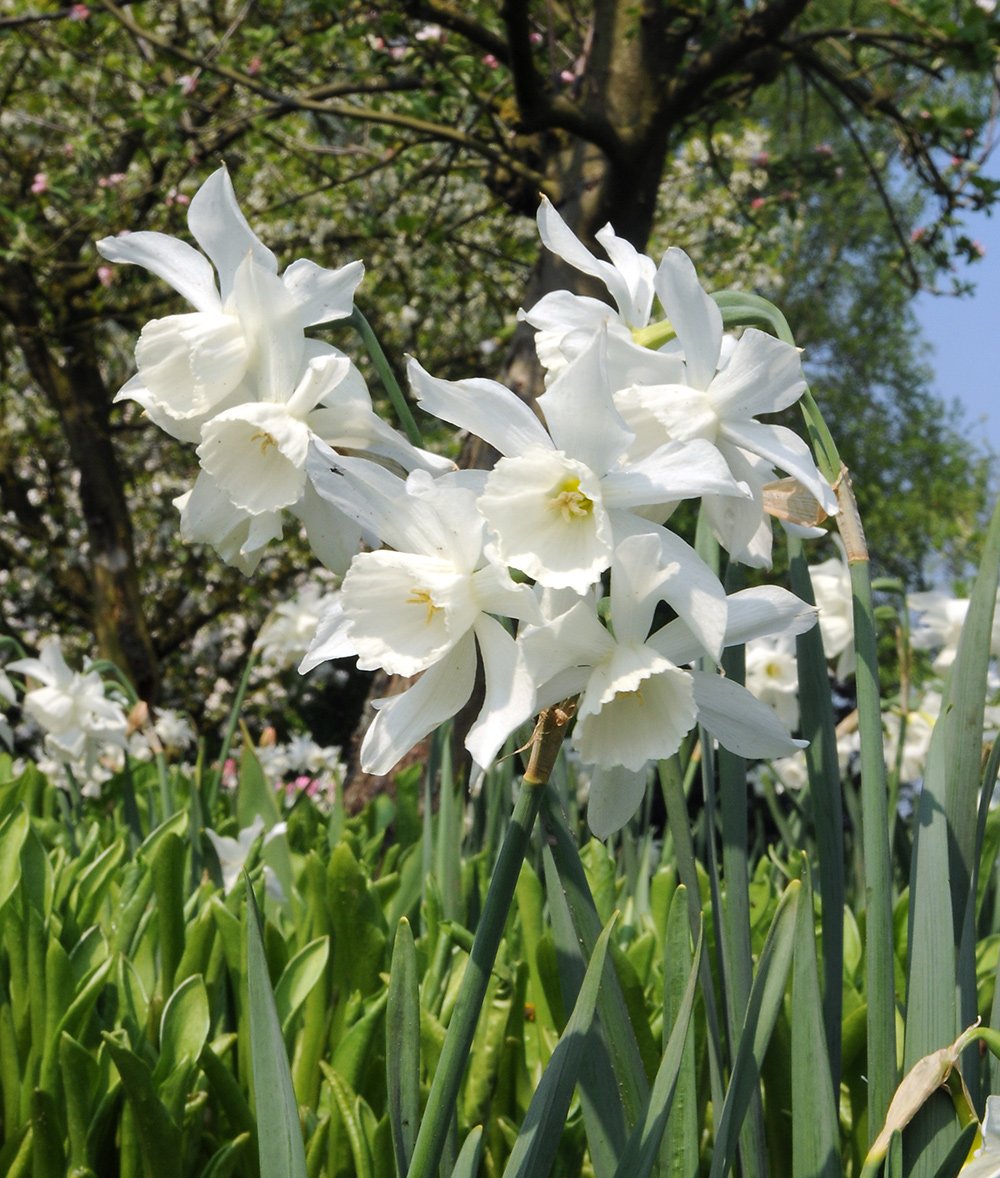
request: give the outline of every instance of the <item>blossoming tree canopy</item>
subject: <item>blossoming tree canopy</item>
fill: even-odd
[[[420,678],[401,694],[380,701],[360,754],[364,770],[385,774],[417,742],[468,703],[481,667],[486,692],[464,743],[477,766],[485,767],[534,712],[578,696],[573,743],[592,772],[590,824],[602,836],[625,824],[640,802],[649,764],[673,754],[696,723],[738,754],[756,758],[786,757],[800,746],[773,710],[736,684],[706,670],[727,646],[769,636],[794,635],[814,624],[817,611],[780,588],[759,588],[728,596],[714,571],[668,524],[679,502],[697,499],[730,558],[763,567],[770,563],[771,532],[762,489],[781,471],[795,479],[825,514],[836,511],[836,500],[803,441],[788,429],[755,420],[793,404],[806,388],[797,349],[754,328],[729,336],[716,301],[701,288],[690,259],[674,248],[657,265],[606,226],[597,236],[610,261],[592,255],[544,199],[537,219],[543,244],[606,286],[615,306],[558,291],[521,314],[537,329],[538,355],[549,374],[537,416],[504,385],[481,377],[443,381],[410,359],[407,372],[413,396],[427,414],[479,437],[502,455],[491,471],[464,470],[413,445],[377,415],[361,374],[348,355],[305,334],[314,325],[351,316],[361,263],[330,271],[300,259],[283,271],[243,218],[225,169],[209,177],[189,207],[189,229],[203,251],[158,233],[138,233],[103,239],[98,246],[108,260],[140,264],[173,285],[196,309],[147,324],[136,348],[137,373],[118,395],[136,400],[160,427],[194,445],[202,469],[193,488],[177,500],[184,536],[208,543],[249,574],[290,513],[303,523],[317,558],[343,577],[300,668],[351,655],[362,669]],[[667,319],[651,323],[656,299]]]

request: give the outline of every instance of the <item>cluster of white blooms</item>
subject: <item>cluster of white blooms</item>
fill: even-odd
[[[128,717],[121,698],[108,693],[100,671],[89,668],[76,672],[66,663],[58,637],[49,637],[40,643],[38,657],[16,659],[7,664],[5,670],[25,677],[24,694],[20,701],[21,711],[42,731],[49,767],[58,779],[69,771],[85,793],[96,793],[101,781],[110,775],[103,761],[110,751],[125,749],[128,732]],[[3,695],[12,704],[16,701],[16,694],[9,679],[4,675]]]
[[[277,259],[251,230],[238,206],[226,169],[214,173],[190,202],[187,226],[204,252],[165,234],[146,231],[101,239],[96,246],[108,261],[138,264],[171,284],[196,310],[151,321],[143,329],[136,348],[137,373],[117,395],[138,402],[153,421],[179,440],[196,443],[201,472],[193,488],[175,501],[181,513],[181,532],[186,539],[211,543],[225,560],[249,573],[256,567],[268,542],[281,536],[285,510],[301,519],[314,554],[328,567],[342,572],[362,538],[348,520],[333,518],[329,506],[319,503],[306,477],[305,459],[310,440],[318,436],[330,445],[394,460],[406,469],[421,466],[442,470],[442,461],[416,450],[374,413],[368,388],[356,366],[335,347],[306,337],[306,328],[351,316],[354,292],[364,273],[360,261],[331,272],[301,258],[278,275]]]
[[[410,388],[424,411],[483,440],[501,455],[492,471],[458,470],[416,449],[377,418],[356,369],[346,357],[305,337],[307,326],[349,314],[361,264],[330,272],[300,260],[278,277],[277,263],[248,227],[222,171],[191,200],[189,226],[217,270],[194,248],[157,234],[137,233],[99,243],[108,259],[137,262],[165,278],[197,308],[146,326],[137,349],[138,374],[121,390],[176,436],[197,441],[202,470],[194,490],[179,501],[185,535],[210,542],[231,562],[250,570],[287,509],[303,520],[316,554],[331,568],[346,567],[340,590],[325,609],[301,669],[353,655],[361,668],[420,678],[404,692],[379,701],[360,753],[364,770],[386,774],[413,745],[469,703],[481,674],[484,701],[465,739],[476,766],[489,766],[507,739],[537,711],[576,697],[572,745],[591,773],[589,824],[602,837],[624,824],[640,802],[649,763],[672,755],[695,725],[746,758],[782,757],[799,747],[775,712],[741,686],[708,669],[728,646],[811,627],[817,611],[780,587],[758,587],[728,595],[712,570],[667,524],[679,502],[696,499],[730,558],[762,568],[770,565],[771,529],[763,490],[781,472],[797,480],[828,515],[836,511],[836,499],[802,440],[789,429],[756,419],[793,405],[806,389],[797,349],[753,328],[727,336],[718,304],[704,291],[686,254],[670,248],[658,266],[606,226],[596,235],[609,261],[591,254],[544,199],[537,220],[545,246],[606,286],[612,303],[558,291],[525,311],[548,379],[537,413],[495,380],[440,380],[409,361]],[[670,324],[657,347],[642,346],[635,335],[649,326],[656,299]]]

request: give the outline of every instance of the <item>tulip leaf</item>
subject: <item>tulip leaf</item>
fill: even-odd
[[[283,1034],[287,1035],[295,1017],[313,988],[324,974],[329,956],[329,937],[323,936],[308,943],[289,960],[274,989],[275,1004]]]

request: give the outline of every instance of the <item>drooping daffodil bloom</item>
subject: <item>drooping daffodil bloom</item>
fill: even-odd
[[[199,441],[202,424],[221,410],[249,400],[268,399],[261,386],[273,387],[279,367],[282,379],[294,388],[308,359],[333,351],[328,345],[304,339],[305,328],[351,315],[354,293],[364,274],[363,264],[354,261],[337,270],[326,270],[303,258],[291,264],[278,279],[278,261],[252,230],[238,205],[227,170],[223,167],[210,176],[190,201],[187,226],[204,253],[181,240],[159,232],[143,231],[100,239],[96,247],[108,261],[137,264],[166,281],[196,309],[149,322],[142,331],[136,350],[138,373],[120,391],[117,399],[135,399],[162,429],[183,441]]]
[[[240,210],[225,168],[210,177],[192,200],[188,218],[190,231],[206,253],[162,233],[142,232],[102,240],[97,247],[110,260],[135,263],[166,279],[197,308],[194,312],[153,321],[142,332],[136,354],[139,371],[117,396],[137,400],[155,422],[178,439],[195,442],[202,470],[193,489],[176,499],[184,539],[211,544],[225,560],[249,574],[256,567],[268,542],[282,535],[285,510],[301,520],[314,553],[329,569],[342,574],[362,540],[358,527],[312,495],[306,477],[306,455],[312,438],[409,469],[420,467],[441,472],[453,464],[416,448],[376,415],[363,376],[350,360],[330,345],[305,337],[305,328],[349,316],[363,267],[357,262],[331,272],[303,259],[292,263],[280,276],[275,256],[255,235]]]
[[[742,499],[706,491],[703,504],[719,542],[739,561],[759,567],[770,565],[771,531],[764,509],[763,487],[775,479],[775,467],[800,481],[828,516],[836,512],[835,494],[820,474],[806,444],[790,428],[757,422],[757,414],[779,412],[798,401],[806,386],[797,349],[757,329],[746,329],[738,340],[724,334],[721,311],[700,285],[689,257],[677,248],[667,250],[658,267],[607,226],[595,235],[611,261],[598,259],[580,242],[544,198],[537,219],[543,243],[572,266],[605,284],[618,309],[565,291],[547,296],[521,316],[537,328],[536,341],[539,357],[556,379],[599,329],[609,333],[609,377],[617,409],[636,437],[628,457],[639,461],[669,441],[706,440],[718,448],[736,480],[753,491]],[[630,343],[633,331],[648,324],[655,292],[677,338],[653,352]]]
[[[616,550],[611,574],[610,627],[602,625],[591,601],[581,599],[557,619],[524,630],[520,638],[526,664],[537,684],[536,706],[543,708],[565,698],[580,695],[571,739],[583,761],[594,766],[587,819],[596,836],[603,838],[626,823],[641,803],[649,763],[674,755],[685,735],[698,723],[732,752],[757,759],[789,755],[804,744],[791,738],[776,714],[741,686],[723,677],[685,667],[707,653],[687,622],[679,617],[650,634],[656,604],[662,599],[664,576],[654,535],[638,535],[627,538]],[[779,587],[746,589],[729,597],[724,645],[736,645],[775,631],[799,633],[815,624],[816,610]]]
[[[342,458],[315,442],[310,457],[310,473],[317,492],[391,547],[355,556],[332,607],[325,613],[312,646],[299,668],[304,672],[326,660],[356,655],[361,670],[382,669],[393,675],[422,677],[403,693],[375,702],[377,713],[361,745],[361,765],[367,773],[386,774],[411,747],[464,706],[472,695],[480,660],[485,677],[485,702],[465,741],[476,764],[487,768],[508,735],[532,714],[534,689],[524,670],[516,642],[496,617],[541,621],[531,587],[514,583],[507,569],[488,560],[485,525],[475,508],[475,491],[446,476],[434,481],[426,471],[413,472],[406,481],[365,460]]]
[[[841,557],[832,557],[808,568],[816,603],[819,609],[819,621],[825,657],[829,660],[836,660],[835,676],[841,682],[853,675],[856,667],[854,642],[853,600],[849,569]]]
[[[762,498],[763,486],[774,478],[773,467],[797,479],[828,516],[837,512],[835,493],[819,472],[808,445],[788,427],[756,421],[757,415],[782,411],[799,400],[806,388],[798,349],[761,331],[748,327],[736,342],[726,347],[721,310],[700,285],[693,264],[684,252],[673,247],[666,252],[655,277],[655,288],[683,351],[684,369],[680,381],[661,384],[638,384],[619,392],[615,400],[626,421],[643,424],[642,447],[669,440],[706,439],[719,449],[734,476],[754,489],[754,498],[736,503],[707,494],[702,503],[720,542],[738,561],[757,566],[770,565],[770,528],[766,526]]]
[[[275,823],[266,833],[263,819],[257,814],[249,826],[240,830],[236,838],[220,835],[210,828],[206,828],[205,832],[215,850],[221,872],[224,892],[228,894],[237,883],[255,843],[263,836],[263,845],[286,834],[287,826],[284,822]],[[279,900],[283,899],[281,888],[272,869],[265,864],[264,871],[265,887],[272,898]]]
[[[702,633],[708,648],[717,648],[725,626],[725,598],[716,578],[688,544],[640,514],[642,508],[712,492],[739,497],[747,492],[733,480],[715,447],[703,442],[668,443],[638,463],[622,461],[634,437],[613,405],[605,367],[605,337],[603,331],[558,377],[537,403],[546,425],[512,392],[497,382],[479,379],[451,382],[432,377],[412,359],[408,368],[411,385],[423,409],[477,435],[503,455],[485,481],[476,505],[491,529],[498,559],[550,589],[567,588],[582,594],[610,567],[614,546],[628,535],[653,531],[672,576],[666,599]]]
[[[535,328],[535,347],[540,362],[546,370],[547,384],[588,347],[596,334],[607,332],[609,377],[614,390],[634,382],[662,383],[679,379],[682,369],[681,358],[666,351],[654,351],[635,344],[632,332],[648,325],[653,305],[656,264],[625,239],[616,235],[608,223],[595,236],[611,261],[595,257],[574,234],[548,199],[543,195],[537,214],[538,233],[546,248],[579,271],[603,283],[615,305],[562,289],[548,293],[529,309],[519,311],[518,317]]]
[[[744,683],[754,696],[772,708],[791,732],[798,726],[799,718],[798,691],[798,667],[793,637],[785,632],[755,639],[746,645]]]
[[[126,744],[127,718],[121,702],[106,695],[103,679],[97,670],[74,671],[66,662],[59,639],[54,636],[41,640],[38,657],[12,660],[5,670],[25,675],[28,685],[22,700],[22,710],[36,722],[45,734],[46,746],[55,758],[65,763],[81,763],[88,773],[100,754],[109,747],[124,748]]]

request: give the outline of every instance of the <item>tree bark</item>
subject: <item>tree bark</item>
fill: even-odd
[[[142,699],[155,700],[160,680],[158,661],[146,615],[135,558],[134,539],[122,474],[109,429],[110,394],[104,382],[90,334],[81,317],[75,318],[72,291],[50,291],[48,305],[56,310],[56,323],[44,329],[36,309],[44,304],[29,272],[20,267],[0,299],[0,310],[11,322],[28,370],[59,419],[75,467],[79,474],[79,494],[87,538],[86,550],[81,554],[90,582],[89,615],[100,655],[114,662],[132,682]]]

